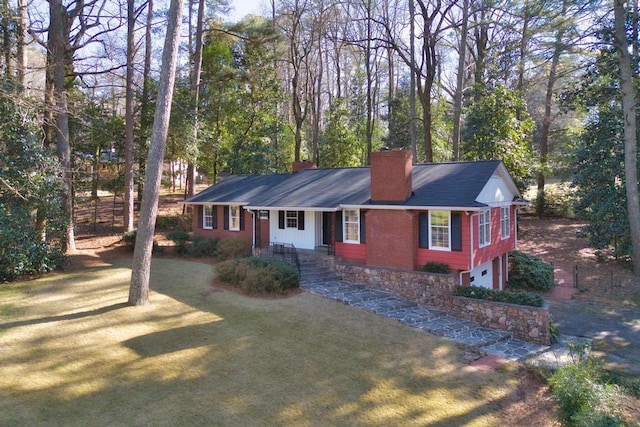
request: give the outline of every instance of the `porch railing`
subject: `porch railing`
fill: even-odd
[[[300,263],[297,251],[294,245],[288,243],[270,242],[268,246],[254,249],[254,255],[262,257],[279,259],[288,264],[296,268],[300,276]]]

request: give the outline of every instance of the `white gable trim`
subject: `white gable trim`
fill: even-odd
[[[515,199],[521,198],[521,195],[503,163],[500,163],[498,167],[483,188],[476,199],[476,201],[494,207],[511,205]]]

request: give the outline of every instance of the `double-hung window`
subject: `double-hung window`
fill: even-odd
[[[210,205],[204,205],[203,208],[203,223],[202,225],[203,229],[212,229],[214,228],[213,219],[213,212],[214,206]]]
[[[450,212],[446,211],[429,211],[429,223],[430,235],[429,248],[436,250],[450,250],[451,246],[450,235]]]
[[[233,206],[229,206],[229,230],[232,231],[239,231],[240,229],[240,207],[236,205],[237,206],[231,205]]]
[[[286,227],[289,228],[298,228],[298,212],[296,211],[286,211]]]
[[[510,236],[510,207],[501,207],[500,210],[501,235],[501,238],[504,239],[511,237]]]
[[[345,209],[343,214],[343,218],[344,242],[349,243],[360,243],[360,237],[359,233],[360,229],[360,211],[357,209]]]
[[[479,216],[479,247],[483,247],[489,245],[491,242],[491,209],[480,211]]]

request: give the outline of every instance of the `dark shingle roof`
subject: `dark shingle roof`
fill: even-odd
[[[365,204],[370,198],[370,169],[366,167],[358,167],[356,168],[314,169],[305,169],[295,174],[280,185],[274,191],[266,193],[252,204],[256,206],[274,207],[325,208],[335,208],[342,204]]]
[[[413,185],[414,193],[405,204],[411,206],[436,206],[445,207],[449,206],[462,207],[481,207],[486,205],[482,203],[478,203],[476,199],[500,164],[500,161],[467,162],[440,163],[415,165],[413,169]]]
[[[184,202],[188,204],[211,203],[228,203],[247,204],[252,202],[262,194],[271,190],[291,176],[291,174],[273,174],[271,175],[233,175],[226,177],[219,182],[186,200]]]
[[[242,176],[229,176],[220,182],[187,200],[186,203],[235,203],[267,208],[302,208],[334,209],[342,205],[371,205],[370,186],[370,167],[358,167],[357,168],[307,169],[294,174]],[[476,201],[481,191],[500,165],[500,161],[494,161],[417,164],[413,168],[413,193],[407,201],[398,205],[411,206],[440,207],[481,207],[485,205]]]

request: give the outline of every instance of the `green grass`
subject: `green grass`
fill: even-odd
[[[0,319],[0,425],[94,426],[141,425],[297,426],[492,425],[499,423],[491,414],[518,391],[509,368],[487,373],[471,370],[461,361],[462,351],[449,342],[362,310],[304,293],[281,299],[254,299],[226,291],[210,293],[211,266],[179,260],[161,259],[153,262],[151,305],[134,308],[126,305],[130,269],[125,262],[75,272],[58,274],[32,281],[1,286],[0,295],[3,310]]]

